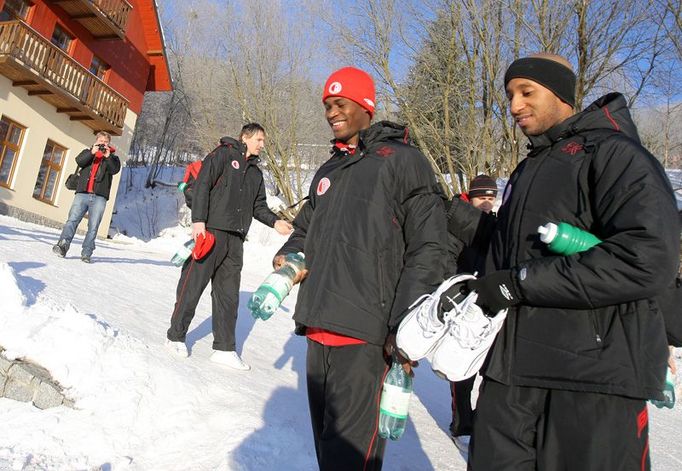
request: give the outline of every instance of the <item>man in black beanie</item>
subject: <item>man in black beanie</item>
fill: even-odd
[[[650,469],[647,399],[661,399],[668,354],[664,321],[655,297],[673,281],[678,264],[679,232],[676,204],[671,186],[659,162],[642,145],[623,96],[615,92],[604,96],[579,113],[575,113],[574,75],[566,59],[550,54],[539,54],[514,61],[505,73],[505,86],[512,117],[530,141],[530,152],[510,176],[496,221],[462,201],[454,200],[448,213],[448,230],[469,245],[478,237],[491,238],[484,277],[450,288],[456,292],[471,290],[478,292],[477,304],[491,316],[508,308],[507,318],[489,353],[477,406],[470,452],[470,465],[473,470],[578,470]],[[549,222],[565,222],[596,235],[601,242],[588,250],[570,255],[556,255],[538,237],[537,228]],[[449,301],[453,292],[441,298],[444,309]]]

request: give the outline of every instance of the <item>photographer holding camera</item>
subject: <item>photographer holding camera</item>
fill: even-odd
[[[95,238],[104,213],[105,206],[109,196],[113,175],[119,172],[121,167],[119,157],[115,155],[115,147],[110,145],[111,137],[109,133],[102,131],[97,133],[95,142],[91,148],[83,150],[75,159],[80,169],[75,196],[69,212],[68,218],[63,228],[57,244],[53,246],[53,251],[60,257],[65,257],[79,224],[87,212],[88,216],[88,228],[82,245],[81,260],[86,263],[91,263],[91,256],[95,248]]]

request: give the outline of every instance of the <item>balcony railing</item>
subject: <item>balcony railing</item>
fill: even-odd
[[[117,135],[121,134],[129,101],[69,56],[22,21],[0,22],[0,72],[12,80],[14,85],[26,88],[29,95],[37,95],[57,107],[57,111],[68,114],[71,120],[79,121],[96,130],[103,129]]]
[[[125,0],[50,0],[54,3],[58,5],[69,14],[70,17],[81,24],[88,29],[93,36],[102,39],[118,38],[123,39],[125,35],[125,30],[130,12],[133,7]]]

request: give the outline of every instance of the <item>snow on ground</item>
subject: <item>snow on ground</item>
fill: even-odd
[[[211,363],[210,295],[206,290],[187,338],[192,355],[187,359],[172,358],[163,346],[180,270],[168,262],[173,251],[156,242],[98,240],[92,266],[79,260],[81,237],[77,236],[65,260],[55,256],[50,249],[59,236],[57,231],[0,215],[0,297],[3,305],[0,317],[0,343],[11,357],[26,358],[45,366],[76,401],[74,410],[63,407],[43,411],[8,399],[0,399],[0,470],[19,469],[252,470],[307,470],[316,468],[305,390],[305,340],[292,335],[295,292],[285,301],[284,309],[267,321],[254,322],[244,305],[269,270],[271,257],[284,238],[256,222],[246,245],[237,334],[239,351],[252,368],[251,372],[238,372]],[[432,375],[426,364],[418,369],[410,422],[404,438],[388,445],[385,470],[463,470],[466,466],[444,431],[448,427],[450,402],[448,384]]]
[[[281,470],[316,470],[305,392],[305,340],[292,334],[296,289],[285,302],[283,308],[267,322],[253,320],[245,308],[247,299],[270,270],[270,259],[285,238],[255,221],[245,246],[237,334],[239,352],[253,370],[239,373],[208,361],[211,352],[210,295],[207,288],[187,337],[192,356],[181,360],[168,354],[163,344],[180,271],[168,262],[175,248],[188,238],[189,230],[177,225],[177,203],[172,201],[173,187],[148,192],[132,190],[117,202],[117,228],[129,228],[145,214],[145,205],[155,205],[156,229],[140,228],[106,241],[98,240],[92,266],[79,260],[81,236],[77,236],[66,259],[55,257],[50,248],[58,239],[58,231],[0,215],[0,342],[8,356],[28,359],[46,367],[75,401],[75,409],[62,407],[41,411],[30,405],[0,398],[0,470]],[[450,418],[450,398],[448,384],[433,375],[425,362],[417,370],[408,428],[401,441],[388,443],[384,470],[465,470],[465,464],[446,433]],[[680,403],[674,410],[650,408],[651,446],[654,470],[682,469],[682,451],[677,434],[682,424]]]

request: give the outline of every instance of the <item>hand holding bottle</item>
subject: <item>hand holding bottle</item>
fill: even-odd
[[[380,403],[379,432],[379,436],[385,439],[398,440],[404,432],[406,426],[410,401],[412,393],[412,378],[404,369],[398,360],[394,359],[391,367],[384,380]]]
[[[304,255],[301,253],[290,253],[285,257],[285,261],[273,272],[268,276],[253,294],[248,303],[248,307],[251,311],[253,317],[256,319],[260,318],[266,320],[270,318],[290,291],[294,284],[294,280],[298,278],[305,266]]]
[[[286,262],[286,255],[276,255],[273,260],[273,268],[278,271]],[[296,275],[293,280],[294,285],[299,283],[303,281],[307,276],[309,271],[305,267],[299,271]]]

